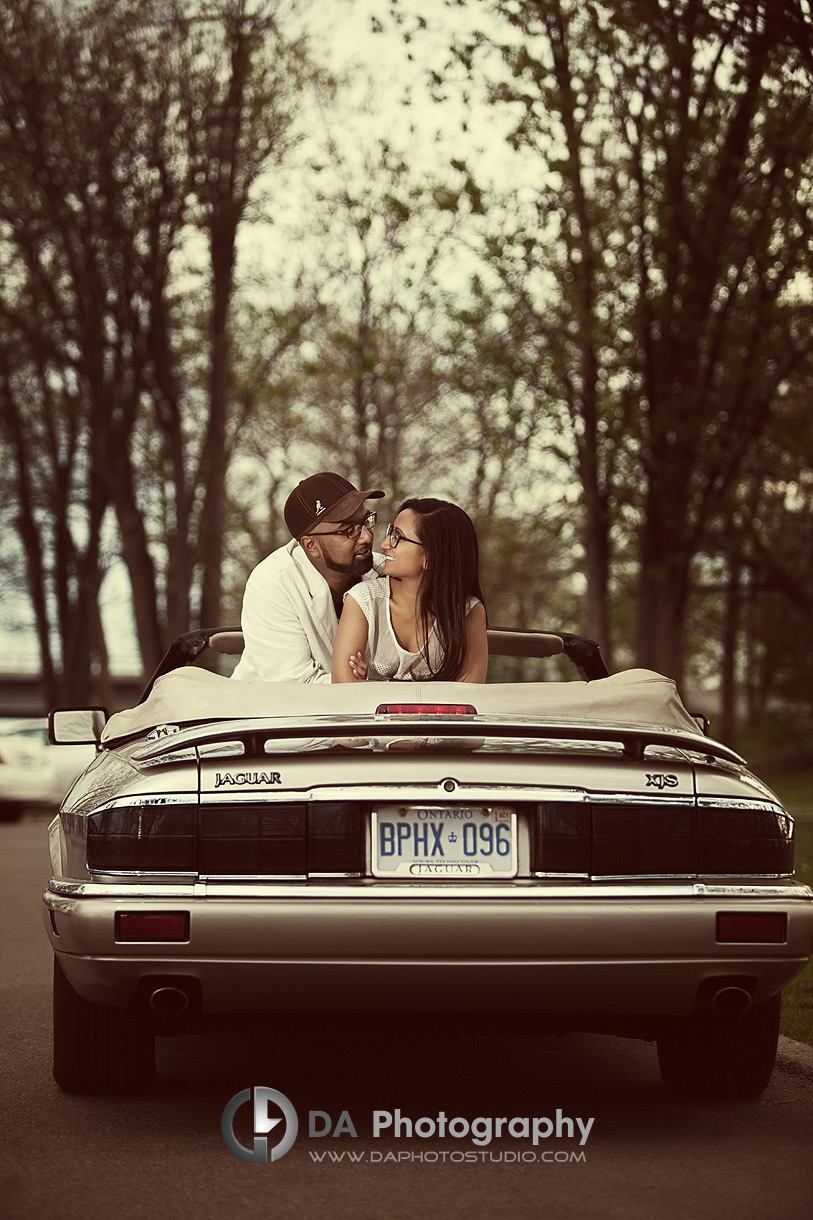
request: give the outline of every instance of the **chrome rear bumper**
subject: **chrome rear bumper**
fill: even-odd
[[[376,883],[106,886],[52,882],[43,909],[49,938],[72,985],[88,1001],[118,1005],[130,1003],[143,980],[168,977],[195,980],[201,989],[203,1014],[313,1012],[496,1012],[677,1015],[694,1011],[699,989],[713,979],[749,979],[755,1004],[777,992],[801,970],[813,950],[813,896],[806,886],[607,885],[403,886]],[[119,943],[114,939],[117,912],[190,911],[190,939],[182,943]],[[715,940],[717,911],[778,911],[787,914],[787,941],[782,944],[720,944]]]

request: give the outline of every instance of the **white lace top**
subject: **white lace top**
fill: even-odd
[[[432,678],[432,668],[436,671],[440,668],[442,657],[441,647],[433,625],[428,641],[431,670],[423,651],[411,653],[402,648],[395,637],[390,614],[390,578],[385,577],[357,584],[344,595],[354,599],[363,611],[368,625],[366,656],[368,667],[367,679],[375,681],[400,680],[426,681]],[[467,615],[479,601],[472,596],[467,603]]]

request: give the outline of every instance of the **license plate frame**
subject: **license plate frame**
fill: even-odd
[[[374,877],[398,880],[497,881],[513,879],[517,874],[517,816],[514,807],[498,804],[422,804],[401,802],[376,805],[372,811],[371,869]]]

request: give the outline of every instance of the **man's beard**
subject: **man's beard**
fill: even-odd
[[[323,561],[327,569],[343,575],[361,577],[373,567],[372,550],[368,551],[365,555],[357,556],[349,563],[339,563],[331,558],[324,544],[320,544],[320,549]]]

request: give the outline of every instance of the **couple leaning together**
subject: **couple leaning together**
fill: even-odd
[[[485,681],[488,657],[485,607],[479,579],[479,551],[474,526],[465,512],[454,504],[431,498],[410,498],[400,506],[382,544],[382,555],[372,550],[376,514],[366,509],[365,500],[383,497],[382,490],[357,490],[342,476],[326,471],[303,480],[288,497],[283,516],[294,539],[265,558],[252,572],[247,583],[242,610],[244,652],[233,678],[250,681],[339,682],[406,680]]]

